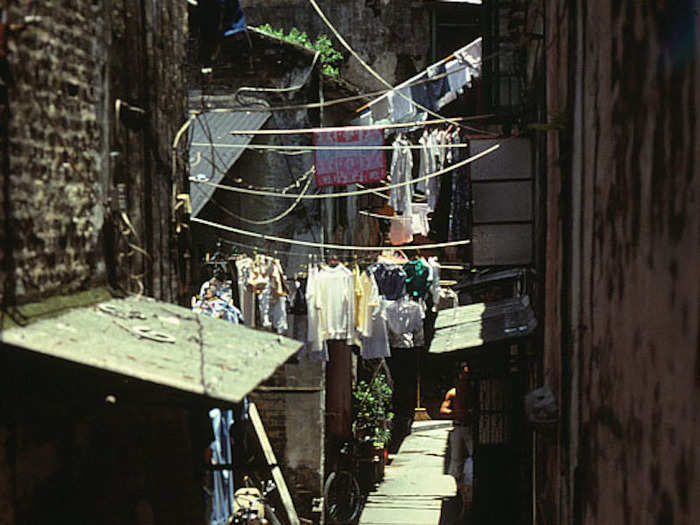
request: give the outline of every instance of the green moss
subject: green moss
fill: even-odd
[[[97,287],[88,290],[67,295],[59,295],[50,297],[44,300],[26,304],[12,309],[11,314],[7,312],[0,313],[0,330],[21,326],[43,319],[55,317],[70,309],[89,306],[115,298],[118,293],[107,287]]]
[[[333,47],[332,42],[328,36],[324,34],[319,35],[313,43],[306,33],[300,31],[294,26],[286,36],[282,29],[273,29],[270,24],[265,24],[256,28],[261,31],[283,40],[315,50],[319,52],[320,56],[322,71],[327,74],[333,76],[339,76],[339,71],[337,65],[343,59],[343,55]]]

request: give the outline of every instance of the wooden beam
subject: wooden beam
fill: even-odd
[[[276,485],[287,514],[290,525],[301,525],[281,470],[277,464],[277,461],[266,433],[261,419],[254,403],[250,403],[249,408],[249,415],[264,454],[267,462],[271,469],[273,479]]]

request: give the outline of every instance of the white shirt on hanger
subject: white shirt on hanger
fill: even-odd
[[[412,300],[405,295],[404,297],[395,301],[389,301],[386,310],[387,325],[390,332],[390,339],[391,347],[400,348],[412,348],[424,345],[424,341],[423,320],[425,316],[424,310],[418,302]]]
[[[320,351],[318,339],[321,343],[325,340],[345,340],[352,344],[355,326],[355,303],[352,271],[340,263],[334,267],[323,265],[311,278],[311,274],[307,283],[307,303],[309,310],[309,338],[314,338],[315,348]],[[312,321],[311,309],[315,311],[313,315],[317,317]]]

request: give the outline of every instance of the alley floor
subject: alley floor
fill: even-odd
[[[451,476],[444,474],[445,456],[447,452],[448,437],[451,423],[444,421],[415,421],[411,434],[406,437],[397,453],[386,468],[384,480],[375,491],[370,493],[359,521],[359,525],[455,525],[459,506],[454,500],[457,493],[455,481]]]

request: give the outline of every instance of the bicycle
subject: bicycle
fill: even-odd
[[[235,491],[234,496],[234,514],[229,520],[229,524],[234,525],[282,525],[282,523],[275,513],[274,509],[269,503],[267,496],[277,488],[273,481],[269,480],[266,482],[261,483],[261,489],[249,485],[249,479],[246,475],[244,482],[246,486]]]
[[[359,516],[363,497],[356,474],[358,470],[358,463],[352,442],[345,442],[340,449],[338,470],[330,473],[324,485],[324,504],[327,518],[334,524],[342,525],[355,522]]]

